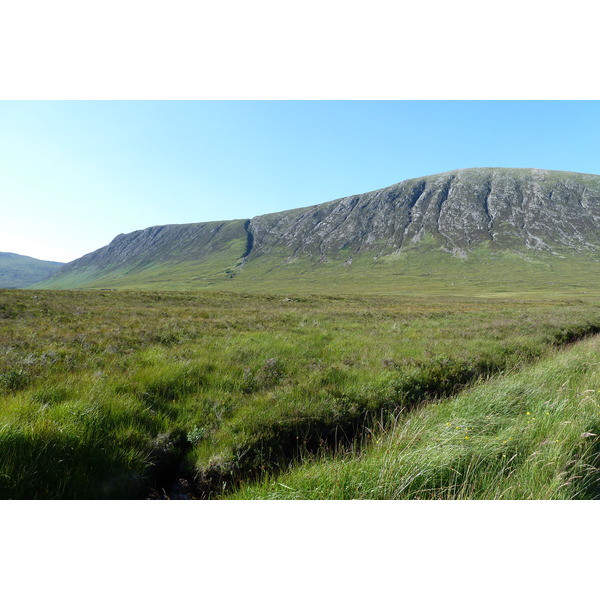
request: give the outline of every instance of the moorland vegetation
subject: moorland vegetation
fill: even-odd
[[[599,299],[481,298],[423,295],[264,295],[214,291],[180,292],[5,290],[0,292],[0,497],[5,498],[136,498],[159,497],[226,498],[234,494],[273,497],[273,478],[284,477],[276,488],[297,497],[591,497],[597,485],[598,383],[593,365],[595,345],[576,346],[563,355],[556,350],[600,331]],[[545,465],[536,475],[538,483],[527,491],[527,473],[518,484],[505,483],[533,456]],[[267,488],[252,487],[261,480]],[[481,479],[472,474],[485,469]]]

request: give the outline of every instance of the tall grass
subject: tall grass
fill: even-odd
[[[452,298],[419,296],[340,296],[260,295],[207,292],[16,291],[0,291],[0,497],[8,498],[123,498],[162,495],[178,485],[192,495],[209,498],[239,482],[283,469],[303,455],[357,446],[376,421],[389,423],[394,415],[433,397],[451,394],[477,379],[527,364],[555,346],[599,330],[598,301]]]
[[[596,337],[552,356],[523,371],[485,382],[446,401],[421,407],[409,414],[400,416],[393,431],[376,433],[366,448],[340,456],[318,460],[310,459],[279,478],[266,478],[261,485],[248,486],[237,493],[236,498],[303,499],[588,499],[600,497],[600,375],[599,363],[600,340]]]

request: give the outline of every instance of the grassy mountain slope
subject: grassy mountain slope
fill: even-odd
[[[336,290],[342,292],[364,291],[397,292],[417,291],[499,293],[532,290],[545,293],[586,292],[600,289],[600,176],[533,169],[484,169],[461,170],[409,180],[377,191],[346,198],[311,207],[260,216],[250,220],[157,227],[117,237],[110,245],[71,263],[41,285],[52,288],[91,287],[186,289],[213,287],[231,290],[297,292]]]
[[[543,251],[516,252],[509,250],[495,251],[484,245],[474,247],[465,258],[457,257],[441,250],[434,238],[425,239],[400,253],[379,257],[363,254],[355,258],[351,266],[332,261],[323,264],[309,257],[303,257],[284,265],[280,254],[268,254],[256,258],[248,268],[240,270],[233,279],[218,284],[221,289],[250,292],[308,293],[416,293],[467,294],[500,296],[521,293],[551,296],[558,295],[591,294],[600,292],[600,256],[590,252],[579,253],[573,252],[557,255]]]
[[[208,286],[227,277],[229,272],[238,265],[247,248],[247,234],[244,220],[202,223],[187,225],[171,225],[155,227],[119,236],[109,245],[68,264],[52,277],[34,287],[51,289],[82,288],[185,289]]]
[[[30,257],[12,253],[0,252],[0,288],[23,288],[42,280],[58,270],[64,263],[40,260]]]

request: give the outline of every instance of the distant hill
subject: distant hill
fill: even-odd
[[[538,169],[475,168],[458,170],[404,181],[386,188],[306,208],[259,216],[252,219],[155,227],[118,236],[107,246],[66,265],[40,286],[56,288],[85,287],[187,289],[211,286],[250,291],[327,291],[408,291],[424,289],[502,292],[531,289],[600,290],[600,176]]]
[[[30,257],[12,253],[0,252],[0,288],[23,288],[40,281],[57,271],[64,263],[40,260]]]

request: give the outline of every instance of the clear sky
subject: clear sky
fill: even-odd
[[[69,261],[109,243],[116,235],[155,225],[241,218],[319,203],[388,186],[405,179],[459,168],[478,167],[533,167],[600,174],[600,101],[117,101],[1,101],[0,106],[0,194],[2,209],[0,251],[18,253],[48,260]]]

